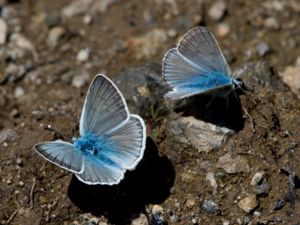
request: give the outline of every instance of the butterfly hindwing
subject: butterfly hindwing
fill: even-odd
[[[41,143],[35,145],[34,148],[37,152],[38,153],[47,160],[71,172],[78,173],[82,172],[83,168],[83,158],[81,154],[75,150],[73,144],[67,142],[61,141],[55,141],[51,142],[47,142]]]

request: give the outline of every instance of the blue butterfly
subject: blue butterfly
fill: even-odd
[[[97,75],[90,86],[86,96],[80,121],[80,138],[75,139],[74,143],[71,143],[59,140],[51,142],[38,143],[34,148],[45,159],[58,166],[74,173],[79,180],[87,184],[105,184],[109,185],[118,184],[123,178],[126,170],[133,170],[142,158],[143,156],[146,143],[146,128],[143,120],[139,115],[130,114],[124,98],[116,86],[110,79],[103,75]]]
[[[173,48],[166,52],[163,61],[163,65],[162,72],[165,80],[172,89],[165,96],[171,99],[179,99],[202,93],[208,93],[222,96],[226,96],[237,88],[241,87],[242,82],[231,77],[229,67],[214,37],[206,27],[194,27],[185,34],[178,44],[176,48]]]

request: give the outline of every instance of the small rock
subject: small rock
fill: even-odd
[[[155,28],[144,35],[145,36],[132,38],[128,41],[128,45],[135,53],[135,55],[137,59],[148,59],[152,58],[165,43],[167,40],[167,32],[163,29],[159,28]]]
[[[78,53],[76,58],[77,60],[77,61],[81,63],[82,62],[86,62],[89,58],[91,50],[88,48],[83,48],[85,49],[81,49]]]
[[[11,42],[12,42],[18,47],[29,51],[34,54],[36,54],[35,51],[34,45],[31,42],[31,41],[26,38],[26,37],[19,33],[14,33],[10,38]]]
[[[217,27],[217,32],[216,32],[218,37],[223,38],[227,36],[230,32],[230,27],[229,25],[225,23],[220,23],[222,24],[218,24]]]
[[[182,182],[189,183],[191,183],[194,179],[194,175],[188,172],[185,172],[181,174],[181,176]]]
[[[61,19],[60,15],[56,13],[51,13],[53,14],[48,14],[45,18],[44,20],[48,28],[52,28],[58,26],[60,24],[61,20]]]
[[[248,162],[247,159],[239,155],[238,155],[234,157],[229,153],[228,153],[223,156],[219,158],[217,163],[216,166],[223,169],[228,173],[237,173],[242,172],[249,173],[250,171],[250,167]]]
[[[218,1],[214,3],[211,7],[208,12],[209,17],[215,21],[219,21],[224,18],[225,14],[226,14],[227,8],[225,1]]]
[[[295,66],[290,66],[286,67],[286,68],[280,75],[285,83],[289,86],[294,93],[297,94],[297,95],[300,100],[300,75],[299,77],[300,71],[300,56],[297,61],[299,60],[299,65],[297,62]]]
[[[26,69],[24,65],[21,65],[19,66],[13,63],[9,63],[6,67],[4,73],[5,75],[3,76],[7,77],[7,80],[11,82],[15,82],[23,78],[23,77],[26,73]]]
[[[4,143],[5,142],[15,141],[18,137],[18,136],[13,130],[9,129],[4,129],[0,131],[0,144]]]
[[[253,186],[255,186],[262,182],[263,178],[264,178],[264,174],[266,174],[262,171],[260,172],[255,173],[255,174],[251,180],[250,184]]]
[[[0,19],[0,45],[4,45],[5,44],[7,40],[8,28],[6,23],[1,17]]]
[[[153,205],[152,210],[152,214],[162,214],[164,211],[162,206],[158,205]]]
[[[91,15],[88,14],[84,16],[83,19],[83,23],[88,25],[92,23],[93,21],[93,19]]]
[[[206,176],[206,180],[209,181],[210,185],[213,187],[213,192],[216,193],[218,186],[218,185],[215,178],[213,173],[212,172],[208,172]]]
[[[16,164],[20,166],[23,164],[22,159],[18,158],[16,161]]]
[[[88,83],[89,79],[89,75],[87,73],[83,72],[82,73],[82,74],[77,75],[73,77],[72,81],[72,85],[77,88],[81,88],[82,87],[86,84]]]
[[[25,187],[23,186],[25,185],[23,181],[21,181],[17,184],[21,187]]]
[[[147,219],[146,215],[141,213],[138,218],[137,218],[133,220],[132,219],[131,225],[149,225],[148,219]]]
[[[273,209],[275,210],[279,210],[283,208],[285,204],[285,202],[286,202],[284,198],[280,198],[282,199],[278,199],[275,204]]]
[[[17,99],[21,98],[22,97],[23,97],[25,92],[23,88],[19,86],[18,85],[15,89],[14,93],[14,97]]]
[[[218,207],[217,203],[216,203],[212,200],[205,200],[203,204],[202,205],[203,210],[204,208],[205,213],[209,214],[213,214],[219,211],[219,207]]]
[[[77,15],[82,14],[87,11],[91,6],[91,2],[92,4],[93,0],[74,0],[76,1],[71,1],[71,3],[62,9],[62,15],[66,17],[71,17]]]
[[[246,197],[240,200],[238,204],[239,207],[246,212],[249,213],[255,209],[257,207],[258,203],[256,197],[256,195],[255,194],[251,194]]]
[[[265,19],[264,22],[264,26],[269,29],[272,30],[278,30],[280,27],[278,20],[274,17],[269,17]]]
[[[96,12],[105,13],[109,7],[113,4],[118,2],[120,0],[94,0],[93,5],[92,3],[91,10],[92,12]]]
[[[168,135],[172,137],[174,143],[190,144],[194,147],[200,152],[208,152],[219,147],[233,131],[227,128],[223,127],[219,127],[216,125],[199,120],[192,116],[187,117],[180,117],[176,119],[168,120],[170,121],[167,125],[168,127],[167,132],[168,130]]]
[[[61,40],[65,33],[65,29],[61,27],[55,27],[51,28],[51,29],[48,34],[47,41],[47,45],[51,47],[53,47],[57,46],[60,40]]]
[[[259,56],[261,57],[265,56],[271,52],[271,50],[268,44],[264,42],[261,42],[257,44],[256,47],[256,51],[258,55]]]

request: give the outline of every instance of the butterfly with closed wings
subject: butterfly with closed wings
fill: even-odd
[[[208,93],[217,96],[226,96],[237,88],[241,88],[242,82],[233,78],[230,74],[230,70],[225,58],[222,53],[214,37],[206,27],[194,27],[186,33],[178,43],[176,48],[173,48],[166,52],[163,61],[163,65],[162,72],[165,80],[172,90],[167,93],[165,97],[175,100],[203,93]]]
[[[146,131],[143,119],[139,115],[130,114],[124,98],[116,86],[110,79],[103,75],[97,75],[92,82],[86,96],[80,120],[80,137],[72,143],[59,140],[36,144],[34,148],[42,157],[54,164],[66,170],[74,173],[79,180],[87,184],[104,184],[109,185],[118,184],[123,178],[126,170],[133,170],[142,158],[144,153],[146,142]]]

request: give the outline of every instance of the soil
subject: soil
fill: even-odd
[[[8,40],[1,46],[0,85],[0,131],[9,129],[14,132],[11,139],[0,143],[0,224],[130,224],[143,213],[151,224],[300,224],[300,154],[299,150],[300,140],[300,108],[299,99],[280,79],[278,72],[295,63],[300,51],[300,29],[298,25],[300,14],[300,6],[297,0],[284,2],[284,9],[276,8],[282,1],[225,1],[227,9],[220,21],[215,21],[207,13],[214,2],[198,1],[131,0],[110,3],[108,8],[100,12],[87,11],[79,15],[63,18],[61,10],[73,1],[45,1],[21,0],[17,1],[2,1],[2,18],[6,8],[11,14],[5,19],[8,25]],[[216,35],[220,24],[229,25],[229,34],[216,37],[233,71],[237,71],[251,61],[255,66],[250,69],[256,75],[244,77],[245,85],[252,88],[250,92],[240,96],[241,124],[222,146],[208,152],[199,152],[190,145],[173,146],[166,121],[171,118],[163,114],[153,118],[145,117],[147,127],[151,129],[155,121],[160,133],[153,136],[150,129],[144,158],[134,171],[127,172],[124,180],[117,186],[89,186],[81,183],[71,174],[46,161],[34,152],[33,145],[40,142],[61,139],[69,141],[78,136],[78,124],[86,90],[95,74],[104,73],[113,79],[127,69],[150,62],[160,63],[165,52],[176,45],[178,39],[192,26],[207,25]],[[228,153],[234,158],[241,156],[249,167],[248,171],[232,173],[218,167],[220,158]],[[28,39],[32,47],[28,47],[22,57],[8,57],[18,46],[13,44],[11,38],[14,33],[20,33]],[[47,44],[48,33],[54,26],[64,28],[64,34],[54,46]],[[257,201],[254,207],[247,213],[240,205],[242,199],[253,194]],[[10,77],[3,79],[10,64],[27,69],[21,76],[11,72]],[[77,58],[78,51],[89,47],[89,60],[81,61]],[[249,184],[254,175],[263,171],[263,178],[256,186]],[[279,23],[278,27],[269,27],[262,21],[271,17]],[[258,53],[257,46],[261,42],[267,43],[269,50],[263,54]],[[157,28],[160,33],[153,42],[147,39],[147,34]],[[212,173],[217,184],[216,190],[207,179],[207,173]],[[266,81],[266,74],[260,75],[258,71],[268,71],[273,79]],[[82,77],[83,81],[77,87],[74,77]],[[86,16],[92,16],[92,23],[82,21]],[[156,207],[163,207],[159,213],[154,212]],[[11,43],[11,48],[6,47]]]

